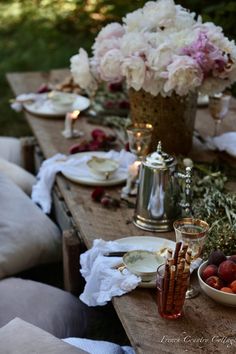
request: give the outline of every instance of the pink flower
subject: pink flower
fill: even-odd
[[[112,22],[114,23],[111,23],[106,26],[101,30],[96,38],[96,41],[99,42],[104,40],[116,38],[120,38],[124,35],[125,31],[122,25],[118,24],[120,23]]]
[[[227,63],[227,58],[222,51],[218,48],[208,39],[207,34],[203,32],[199,32],[198,39],[190,45],[183,48],[182,53],[189,56],[195,60],[198,64],[202,70],[205,78],[215,73],[222,73],[224,70]]]

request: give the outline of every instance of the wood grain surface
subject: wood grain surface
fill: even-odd
[[[155,290],[143,289],[139,288],[128,294],[113,299],[114,306],[133,347],[138,354],[173,353],[236,353],[236,309],[219,305],[202,294],[194,299],[185,301],[185,316],[181,319],[175,321],[165,320],[158,316]],[[76,226],[86,246],[90,249],[94,239],[99,238],[106,240],[113,240],[127,236],[140,235],[152,235],[151,233],[140,230],[132,224],[133,210],[123,206],[115,210],[107,210],[91,200],[91,192],[93,188],[71,182],[59,174],[56,183],[73,217]],[[62,137],[61,132],[64,126],[64,121],[55,119],[39,118],[26,113],[26,117],[46,159],[59,152],[67,154],[71,145],[78,142],[78,139],[68,140]],[[6,76],[15,95],[35,91],[41,83],[58,83],[68,75],[68,70],[53,70],[49,73],[34,72],[30,73],[11,73]],[[203,136],[213,132],[213,122],[209,116],[207,108],[198,110],[196,127]],[[221,127],[222,131],[236,130],[235,103],[233,100],[229,116],[225,119]],[[81,117],[77,123],[78,127],[86,133],[85,138],[88,138],[91,131],[96,126],[87,124],[86,117]],[[197,158],[211,160],[216,158],[216,154],[194,149],[191,155]],[[117,197],[122,186],[107,188],[108,192]],[[174,240],[174,233],[155,234],[154,235]],[[223,158],[227,158],[231,163],[236,161],[223,154]]]

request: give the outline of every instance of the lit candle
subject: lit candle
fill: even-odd
[[[77,119],[80,113],[80,111],[79,110],[75,110],[75,111],[67,113],[65,119],[65,128],[63,132],[61,133],[67,138],[71,138],[80,135],[75,129],[74,131],[74,126],[75,122]]]
[[[128,175],[125,187],[122,188],[122,192],[120,193],[124,196],[131,195],[136,195],[137,193],[137,182],[139,173],[139,169],[141,162],[142,161],[136,161],[128,167]]]

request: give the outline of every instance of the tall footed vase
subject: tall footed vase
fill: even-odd
[[[132,87],[129,91],[130,109],[131,118],[133,123],[140,123],[140,122],[152,124],[153,128],[151,147],[152,151],[156,149],[158,141],[161,140],[163,148],[166,152],[177,155],[186,155],[191,151],[194,126],[197,104],[197,93],[191,93],[186,96],[179,96],[173,93],[170,97],[154,96],[142,90],[135,91]]]

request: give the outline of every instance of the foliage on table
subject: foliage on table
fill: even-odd
[[[200,169],[197,168],[195,172],[193,186],[193,208],[194,216],[202,219],[208,222],[210,226],[210,230],[207,237],[204,253],[205,258],[214,250],[219,249],[228,255],[235,254],[236,250],[236,194],[225,190],[225,184],[228,178],[221,172],[213,172],[206,170],[200,166]]]

